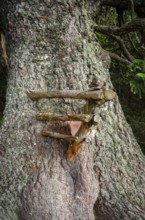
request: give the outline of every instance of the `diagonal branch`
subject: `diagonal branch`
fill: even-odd
[[[118,36],[108,34],[108,36],[109,36],[118,42],[118,43],[122,49],[123,52],[127,59],[131,62],[133,62],[134,58],[130,53],[125,44],[123,39],[122,39]]]
[[[115,60],[120,62],[121,63],[128,65],[132,63],[131,62],[121,57],[114,53],[109,52],[110,57]]]
[[[113,35],[106,31],[102,30],[103,31],[98,31],[110,37],[116,41],[120,46],[122,49],[124,54],[128,60],[128,61],[133,62],[134,58],[130,53],[125,45],[124,41],[122,40],[124,39],[122,39],[118,36]]]

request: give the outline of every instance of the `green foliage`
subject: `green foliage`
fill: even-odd
[[[126,73],[126,79],[127,84],[129,84],[131,91],[134,94],[136,94],[140,97],[138,98],[142,98],[142,97],[145,93],[145,72],[143,72],[145,69],[145,61],[140,59],[135,59],[133,63],[132,64],[128,66],[128,69]]]
[[[137,77],[143,80],[144,82],[145,80],[145,73],[140,73],[136,74],[136,76]]]
[[[140,32],[131,32],[130,34],[118,36],[122,39],[125,46],[132,57],[135,57],[134,61],[129,65],[124,64],[119,62],[118,60],[112,59],[111,62],[110,72],[112,81],[118,94],[123,110],[127,119],[131,126],[135,136],[142,149],[145,155],[145,109],[145,59],[144,61],[145,56],[144,51],[141,47],[141,40],[142,40]],[[97,24],[118,27],[119,23],[119,18],[117,12],[115,8],[109,7],[101,7],[99,13],[99,15],[97,20]],[[119,43],[112,38],[107,35],[99,33],[96,33],[97,37],[99,40],[103,48],[106,50],[116,54],[120,57],[124,59],[129,60]],[[137,17],[137,13],[132,16],[131,11],[128,10],[123,12],[123,18],[122,23],[125,24],[131,21]],[[137,0],[136,1],[139,5],[141,1]]]
[[[139,36],[137,32],[132,32],[125,36],[121,36],[123,40],[124,44],[131,55],[138,58],[139,59],[134,59],[133,63],[127,66],[122,64],[118,63],[118,61],[112,60],[111,67],[114,73],[115,73],[117,68],[117,77],[114,78],[113,81],[118,84],[122,86],[128,86],[128,87],[133,95],[137,95],[140,99],[141,98],[145,95],[145,63],[143,54],[138,50],[140,47],[140,34]],[[115,26],[113,27],[118,26],[119,22],[118,17],[118,15],[114,7],[101,7],[100,11],[100,15],[96,23],[102,25]],[[104,34],[100,33],[97,32],[96,35],[100,42],[103,48],[111,52],[116,54],[120,57],[126,59],[119,44],[113,39]],[[126,23],[132,21],[132,16],[130,12],[131,11],[125,11],[123,14],[123,22]]]
[[[107,47],[109,43],[109,41],[108,37],[105,36],[105,35],[98,32],[96,34],[97,37],[101,43],[103,45]]]
[[[115,85],[118,87],[124,88],[123,89],[122,93],[123,92],[127,91],[125,92],[129,93],[129,89],[131,93],[141,99],[141,98],[145,97],[145,61],[141,59],[135,59],[133,63],[127,66],[121,66],[117,64],[113,64],[113,62],[111,66],[111,71],[115,73],[112,73],[111,74],[114,85]],[[127,94],[127,96],[129,95],[130,97],[130,94]],[[115,71],[116,72],[118,73],[116,75]]]
[[[131,87],[131,92],[134,94],[138,94],[140,99],[141,97],[142,99],[142,94],[144,93],[144,89],[142,85],[134,80],[130,80],[132,81],[129,81],[130,89]]]

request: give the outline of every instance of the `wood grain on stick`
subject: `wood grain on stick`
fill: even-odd
[[[75,90],[61,91],[50,91],[46,92],[38,91],[31,91],[27,92],[27,94],[33,101],[45,98],[64,98],[81,99],[94,100],[98,101],[104,99],[106,99],[106,95],[110,97],[109,101],[110,100],[114,98],[116,94],[112,89],[109,89],[107,90],[88,91],[79,91]],[[107,99],[106,101],[108,101]]]

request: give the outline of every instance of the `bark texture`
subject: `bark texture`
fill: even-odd
[[[94,79],[105,80],[110,84],[110,80],[108,71],[110,60],[108,56],[100,47],[91,28],[94,24],[93,19],[97,2],[92,0],[87,1],[71,0],[43,0],[19,1],[11,0],[8,4],[9,11],[8,16],[11,53],[10,57],[11,63],[7,93],[7,102],[5,110],[4,119],[0,134],[1,177],[0,184],[0,219],[5,220],[69,220],[92,220],[96,218],[98,220],[145,219],[145,177],[144,170],[145,165],[144,158],[124,117],[118,101],[107,103],[100,108],[96,108],[96,113],[99,125],[93,128],[81,148],[74,161],[70,162],[66,161],[66,153],[70,142],[42,137],[41,132],[44,127],[51,131],[69,134],[65,123],[51,121],[47,123],[36,120],[36,114],[40,112],[49,112],[69,114],[80,113],[81,107],[84,103],[77,100],[61,99],[41,100],[34,102],[28,98],[26,91],[31,90],[80,90],[86,90]]]

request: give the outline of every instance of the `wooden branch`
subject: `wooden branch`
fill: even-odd
[[[134,6],[134,1],[132,0],[130,0],[131,8],[131,17],[133,21],[135,15]]]
[[[123,40],[123,39],[118,36],[114,36],[116,35],[110,34],[109,32],[103,31],[104,32],[99,31],[102,33],[110,37],[116,41],[120,46],[120,47],[122,50],[127,59],[131,62],[133,62],[134,58],[130,53],[125,44]]]
[[[129,33],[128,32],[127,36],[130,43],[134,50],[138,53],[140,53],[140,52],[136,47],[132,39],[131,38]],[[139,44],[138,39],[135,39],[137,40],[137,44],[138,42]],[[136,33],[135,33],[136,35],[138,34]]]
[[[31,91],[28,93],[27,93],[29,97],[33,100],[36,100],[44,98],[63,98],[80,99],[89,99],[100,100],[104,98],[103,93],[102,93],[99,91],[85,91],[87,92],[79,91],[70,90],[68,91],[56,91],[40,92],[35,92]]]
[[[136,19],[128,23],[121,26],[122,27],[118,27],[103,25],[95,25],[94,27],[96,31],[101,31],[99,32],[105,33],[107,32],[114,35],[118,35],[122,34],[123,35],[129,33],[129,32],[140,31],[145,28],[145,20],[143,19]]]
[[[46,137],[56,138],[59,139],[63,139],[68,141],[72,141],[72,143],[69,148],[67,152],[67,157],[66,155],[67,160],[72,161],[74,158],[76,154],[80,148],[83,141],[85,141],[85,139],[88,133],[93,125],[96,124],[95,120],[95,116],[93,116],[89,122],[83,122],[80,127],[76,134],[74,135],[76,136],[67,135],[54,132],[49,132],[45,130],[42,131],[42,135]]]
[[[72,161],[74,158],[76,154],[79,150],[82,144],[85,140],[87,135],[91,128],[94,124],[94,117],[87,123],[82,123],[81,127],[79,129],[75,135],[75,137],[79,138],[78,139],[72,142],[72,143],[69,148],[67,152],[67,157],[66,155],[67,160]]]
[[[116,40],[122,49],[123,53],[130,62],[133,62],[134,58],[130,52],[129,51],[125,44],[123,39],[122,39],[118,36],[113,35],[111,36],[110,34],[110,37],[114,38],[114,40]]]
[[[77,121],[88,122],[92,119],[93,115],[83,114],[72,114],[66,115],[51,113],[43,112],[45,113],[39,113],[36,115],[36,119],[40,121],[53,120],[69,121]]]
[[[125,10],[132,10],[133,5],[134,3],[134,10],[137,14],[137,15],[139,14],[138,18],[139,17],[141,17],[141,15],[140,15],[141,13],[139,15],[140,10],[144,10],[145,6],[145,2],[143,1],[126,0],[116,0],[118,1],[112,0],[100,0],[100,4],[98,5],[105,6],[110,6],[124,11]]]
[[[96,120],[95,119],[95,115],[91,114],[79,114],[73,115],[75,114],[66,115],[44,112],[45,113],[40,113],[36,115],[37,120],[39,120],[43,121],[51,119],[52,120],[75,121],[81,121],[81,123],[77,130],[74,134],[76,136],[62,134],[54,132],[50,132],[44,129],[42,132],[42,136],[67,140],[72,142],[67,152],[67,160],[71,161],[72,160],[73,160],[76,154],[81,146],[82,143],[85,139],[92,126],[97,124]],[[100,105],[108,101],[111,101],[116,96],[116,92],[112,89],[107,89],[106,90],[105,85],[104,81],[101,87],[96,87],[90,90],[86,91],[71,91],[73,90],[65,91],[57,91],[39,92],[31,91],[27,92],[27,95],[33,100],[38,100],[44,98],[66,98],[81,99],[85,99],[87,100],[87,104],[85,107],[87,113],[91,113],[93,108],[95,104],[99,104]],[[70,128],[72,129],[73,125],[69,123]]]
[[[45,92],[37,91],[39,92],[31,91],[27,92],[27,94],[33,101],[45,98],[65,98],[80,99],[93,100],[97,101],[101,100],[105,99],[104,100],[108,101],[112,100],[115,96],[116,94],[112,89],[108,89],[108,90],[88,91],[77,91],[73,90],[63,91],[51,91]]]
[[[123,58],[114,53],[109,52],[110,57],[115,60],[120,62],[121,63],[128,65],[132,63],[126,59]]]
[[[56,138],[59,139],[63,139],[69,141],[76,141],[78,138],[74,136],[70,135],[67,135],[54,132],[50,132],[45,130],[43,130],[41,134],[46,137]]]
[[[126,0],[124,1],[120,0],[114,1],[116,0],[101,0],[101,1],[100,5],[103,6],[111,6],[117,8],[117,7],[123,10],[125,10],[129,9],[129,2]]]
[[[7,54],[7,50],[5,37],[3,33],[1,32],[0,32],[1,46],[2,50],[2,54],[6,67],[9,68],[9,59]]]

